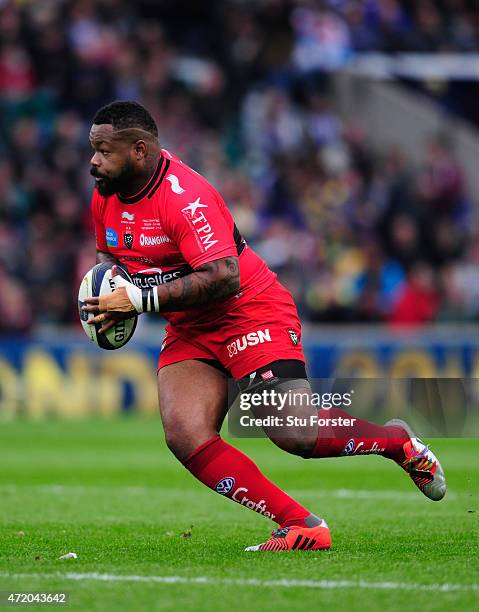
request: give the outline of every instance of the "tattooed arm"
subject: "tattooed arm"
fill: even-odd
[[[240,286],[240,275],[238,258],[231,256],[206,263],[195,269],[193,273],[181,278],[156,287],[159,300],[159,312],[186,310],[210,303],[221,301],[238,293]]]
[[[240,288],[240,275],[237,257],[227,257],[203,264],[192,273],[186,276],[156,287],[159,299],[160,311],[166,311],[185,310],[210,303],[223,300],[237,293]],[[118,265],[118,261],[110,254],[97,250],[97,263],[106,263],[110,265]]]
[[[182,278],[154,287],[151,291],[157,292],[158,300],[158,312],[170,312],[187,310],[223,300],[236,294],[240,288],[240,276],[238,258],[231,256],[203,264],[192,273]],[[128,318],[146,310],[146,303],[141,290],[131,283],[126,283],[134,293],[128,293],[124,286],[118,287],[114,292],[98,297],[87,298],[83,310],[96,315],[89,320],[90,324],[102,323],[101,333],[111,328],[116,321]]]

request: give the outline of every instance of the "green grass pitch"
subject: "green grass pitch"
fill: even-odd
[[[243,553],[243,547],[263,541],[273,526],[268,520],[204,488],[171,456],[164,445],[160,421],[128,417],[111,421],[29,422],[18,421],[0,424],[0,591],[68,591],[70,596],[69,610],[276,610],[457,610],[471,610],[479,608],[478,549],[479,440],[435,440],[432,445],[444,464],[449,485],[449,496],[437,504],[424,498],[398,467],[377,456],[305,461],[282,452],[266,440],[235,440],[231,441],[248,453],[271,478],[328,521],[333,533],[333,549],[327,552],[263,554]],[[59,561],[60,555],[73,551],[79,558]]]

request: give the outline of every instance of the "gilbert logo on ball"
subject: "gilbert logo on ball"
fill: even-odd
[[[82,310],[86,299],[92,297],[96,297],[113,292],[116,288],[115,278],[112,277],[111,268],[108,264],[102,263],[96,265],[86,273],[80,285],[78,297],[78,304],[80,321],[87,337],[101,348],[108,350],[112,350],[117,349],[125,345],[132,337],[136,327],[138,316],[117,322],[112,328],[101,334],[99,332],[101,324],[90,325],[88,321],[95,316]],[[132,282],[129,274],[121,267],[117,266],[118,274],[126,280]]]

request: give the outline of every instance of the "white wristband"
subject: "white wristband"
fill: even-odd
[[[144,312],[142,294],[142,290],[137,287],[131,283],[127,283],[125,287],[129,299],[135,309],[139,314]]]
[[[141,290],[142,304],[143,312],[159,312],[159,298],[156,286]]]
[[[126,280],[118,274],[113,278],[116,288],[121,287],[125,288],[129,299],[135,309],[139,314],[144,312],[142,294],[142,290]]]

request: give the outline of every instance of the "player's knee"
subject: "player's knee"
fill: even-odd
[[[165,440],[169,449],[175,457],[181,461],[184,461],[196,448],[194,440],[192,443],[191,437],[185,434],[185,432],[180,429],[165,429]]]
[[[169,449],[176,458],[183,462],[200,446],[205,442],[216,436],[217,432],[208,428],[196,427],[194,428],[177,423],[176,425],[172,424],[165,427],[165,440]]]
[[[182,452],[182,446],[183,446],[181,438],[178,433],[170,430],[165,430],[165,441],[167,446],[174,456],[175,455],[178,459]]]

